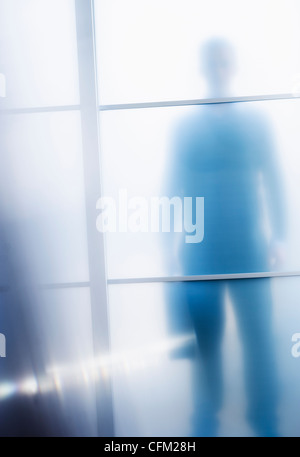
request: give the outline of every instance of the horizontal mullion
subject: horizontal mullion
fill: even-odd
[[[171,276],[155,277],[117,278],[107,279],[107,285],[137,284],[179,282],[190,282],[227,280],[246,279],[265,278],[288,277],[293,277],[300,276],[300,271],[291,271],[289,272],[265,272],[245,273],[223,274],[201,275],[195,275],[187,276],[183,275],[179,276]],[[85,282],[55,283],[44,284],[36,286],[42,290],[49,290],[85,288],[89,288],[91,283],[87,281]],[[0,293],[7,292],[10,290],[10,286],[0,286]]]
[[[72,282],[70,283],[59,283],[43,284],[38,287],[42,289],[43,290],[52,290],[57,289],[76,288],[86,288],[90,287],[90,282]]]
[[[38,289],[45,290],[53,290],[68,289],[85,288],[89,288],[91,283],[87,282],[71,282],[69,283],[53,283],[38,285],[34,285],[31,287],[37,287]],[[10,290],[14,290],[14,286],[8,286],[10,285],[6,286],[0,286],[0,294],[3,293],[9,292]],[[19,287],[16,283],[16,287],[21,289],[23,287]],[[29,285],[30,289],[31,285]]]
[[[56,112],[74,111],[78,111],[82,108],[81,107],[80,105],[65,105],[61,106],[56,106],[38,107],[26,108],[2,109],[0,110],[0,114],[10,115],[23,114],[47,113]]]
[[[120,104],[100,105],[98,109],[101,111],[126,110],[133,109],[158,108],[167,107],[192,106],[198,105],[221,104],[230,103],[247,102],[260,101],[281,100],[300,99],[300,94],[284,93],[286,94],[274,94],[262,95],[244,96],[234,97],[214,98],[200,99],[186,100],[164,101],[151,102],[131,103]]]
[[[101,111],[126,110],[133,109],[156,108],[163,107],[173,107],[186,106],[203,105],[216,104],[260,101],[283,100],[300,99],[300,94],[285,93],[287,94],[274,94],[247,96],[233,97],[215,98],[201,99],[183,100],[161,101],[152,102],[130,103],[120,104],[100,105],[98,109]],[[0,109],[0,114],[28,114],[53,112],[78,111],[81,109],[81,105],[77,104],[75,105],[70,105],[22,108],[8,108]]]
[[[292,271],[290,272],[265,272],[245,273],[223,274],[201,275],[183,276],[185,275],[179,276],[151,277],[131,278],[120,278],[108,279],[108,285],[132,284],[151,283],[181,282],[200,281],[213,281],[226,280],[247,279],[266,278],[287,277],[291,277],[300,276],[300,271]]]

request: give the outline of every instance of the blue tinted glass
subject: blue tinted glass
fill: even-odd
[[[2,146],[1,193],[1,226],[6,233],[7,243],[14,247],[15,262],[24,264],[20,269],[27,271],[35,282],[42,283],[87,281],[89,277],[88,269],[84,187],[83,178],[83,162],[81,146],[81,137],[80,114],[75,112],[69,113],[51,113],[1,116]]]
[[[230,94],[235,96],[271,93],[283,93],[299,91],[300,53],[300,34],[298,25],[300,9],[298,0],[256,0],[248,3],[237,0],[213,0],[209,2],[203,0],[153,0],[149,2],[137,0],[96,0],[96,23],[99,79],[101,100],[102,104],[142,102],[160,100],[195,99],[209,96],[206,77],[209,70],[203,63],[203,56],[211,39],[217,38],[229,43],[233,51],[233,66],[228,67],[226,59],[219,60],[219,73],[226,77],[231,76]]]
[[[0,50],[1,54],[0,65],[0,73],[5,73],[7,90],[5,103],[7,107],[35,107],[76,104],[79,102],[76,33],[75,8],[74,0],[6,0],[1,2],[0,10],[1,38]]]
[[[300,245],[299,240],[299,150],[300,139],[299,132],[300,104],[298,100],[272,101],[142,110],[129,110],[101,113],[104,194],[113,197],[117,212],[114,230],[106,226],[109,277],[125,277],[177,275],[183,274],[187,275],[299,270]],[[169,233],[163,233],[163,227],[153,229],[152,220],[156,215],[151,205],[154,198],[167,196],[170,200],[173,196],[181,198],[181,207],[176,213],[181,221],[179,233],[175,233],[175,221],[170,220]],[[204,198],[204,210],[196,206],[196,197]],[[173,214],[174,206],[162,205],[167,214]],[[183,200],[187,197],[193,202],[190,216],[188,201]],[[131,221],[141,216],[142,221],[132,226]],[[188,225],[184,225],[185,209]],[[135,197],[142,197],[142,201],[135,201]]]
[[[207,281],[163,284],[115,285],[110,286],[110,321],[114,375],[115,421],[117,436],[270,436],[278,434],[284,436],[299,436],[299,416],[298,412],[300,371],[299,284],[299,278],[266,278],[223,281]]]

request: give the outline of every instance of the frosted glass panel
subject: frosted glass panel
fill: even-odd
[[[248,95],[268,93],[282,93],[299,91],[300,53],[300,32],[298,27],[300,8],[298,0],[257,0],[250,2],[213,0],[208,2],[204,0],[154,0],[150,1],[130,0],[96,0],[96,23],[99,77],[101,88],[101,103],[105,104],[200,98],[210,96],[235,95]],[[231,79],[230,91],[212,91],[206,80],[212,81],[207,59],[203,58],[203,49],[212,38],[217,38],[231,43],[232,57],[228,67],[228,53],[222,55],[222,61],[218,67],[220,76]]]
[[[30,107],[54,105],[77,104],[79,100],[76,38],[75,5],[74,0],[2,0],[0,8],[1,38],[1,72],[6,75],[7,94],[6,103],[8,107]]]
[[[243,280],[141,285],[113,285],[109,288],[115,418],[116,436],[270,436],[278,434],[284,436],[299,436],[299,423],[298,405],[300,400],[299,343],[299,311],[300,283],[298,278],[259,279]]]
[[[88,269],[83,172],[83,163],[81,145],[80,113],[67,113],[39,114],[8,116],[2,116],[1,122],[2,158],[1,181],[1,227],[3,231],[0,242],[11,246],[9,257],[14,257],[11,261],[29,274],[33,281],[41,283],[87,281],[89,277]]]
[[[109,278],[191,274],[210,274],[299,270],[300,247],[298,234],[300,229],[299,184],[300,104],[298,100],[213,105],[193,107],[163,108],[106,112],[101,114],[103,187],[105,196],[112,197],[115,207],[115,224],[104,224],[99,228],[106,231],[108,270]],[[155,222],[156,213],[152,206],[153,200],[164,196],[180,198],[182,207],[176,213],[181,225],[177,226],[174,219],[164,230],[161,214],[159,227]],[[98,215],[103,221],[108,214],[109,202],[99,206]],[[197,197],[204,199],[204,208],[196,206]],[[171,219],[175,209],[166,207]],[[185,210],[188,224],[194,224],[194,228],[185,225]]]
[[[7,344],[7,359],[1,359],[0,390],[1,413],[0,436],[22,436],[27,434],[35,436],[96,436],[96,416],[94,381],[91,363],[93,356],[92,327],[89,288],[40,291],[30,295],[28,285],[25,293],[18,294],[18,284],[15,283],[9,293],[0,293],[1,331],[5,333]]]

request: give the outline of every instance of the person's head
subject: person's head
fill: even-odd
[[[229,90],[233,75],[235,71],[235,59],[233,47],[229,42],[221,38],[213,38],[205,43],[202,48],[202,69],[207,80],[209,91],[215,95],[225,95]]]

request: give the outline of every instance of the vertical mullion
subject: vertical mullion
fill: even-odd
[[[96,228],[96,203],[101,194],[99,137],[97,83],[95,57],[94,23],[93,0],[75,0],[76,12],[77,39],[81,112],[85,192],[87,225],[91,303],[94,353],[96,358],[107,355],[110,351],[107,300],[107,286],[105,266],[105,255],[103,234],[99,233]],[[110,374],[103,376],[97,372],[96,381],[96,392],[98,427],[98,436],[114,436],[112,393]]]

